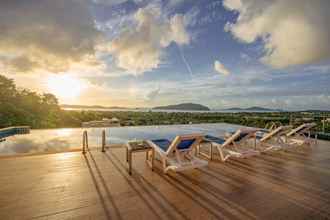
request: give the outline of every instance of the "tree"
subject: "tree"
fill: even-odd
[[[57,98],[53,95],[48,93],[44,94],[39,94],[35,92],[31,91],[27,89],[17,89],[13,80],[9,79],[4,76],[0,75],[0,127],[3,127],[19,125],[28,125],[34,128],[56,127],[58,126],[61,114],[61,110],[58,104]]]
[[[16,87],[13,80],[11,79],[9,79],[4,76],[0,75],[0,104],[3,104],[4,102],[16,97]]]

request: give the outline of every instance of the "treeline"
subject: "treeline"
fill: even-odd
[[[194,113],[184,112],[152,112],[114,111],[110,112],[100,111],[65,111],[60,108],[57,98],[53,95],[48,93],[44,94],[39,94],[26,89],[18,89],[15,85],[14,81],[5,77],[0,75],[0,128],[4,127],[26,125],[35,128],[51,128],[74,127],[80,127],[83,122],[95,120],[101,120],[104,118],[111,118],[115,117],[119,119],[122,126],[158,125],[210,123],[219,123],[221,122],[263,128],[270,122],[275,121],[280,124],[285,125],[289,124],[293,125],[297,125],[304,122],[313,121],[318,123],[317,131],[323,131],[323,125],[321,121],[325,118],[330,118],[330,112],[302,112],[246,113],[218,113],[212,112],[202,113],[192,112]],[[324,128],[325,132],[330,132],[329,122]]]
[[[47,93],[41,94],[25,89],[21,89],[17,88],[13,80],[0,75],[0,128],[5,127],[23,125],[31,126],[33,128],[53,128],[70,126],[68,127],[77,127],[81,125],[82,118],[76,118],[74,114],[63,111],[59,106],[57,98],[52,94]]]
[[[58,120],[58,113],[60,110],[57,100],[55,96],[51,94],[44,94],[40,95],[36,93],[26,89],[17,89],[13,81],[1,75],[0,76],[0,126],[3,127],[18,125],[29,125],[36,128],[49,126],[50,127],[56,127],[56,123]]]
[[[279,112],[251,113],[247,112],[237,113],[230,113],[208,112],[203,113],[191,112],[131,112],[123,112],[119,111],[109,112],[100,111],[98,112],[90,112],[94,117],[99,119],[116,117],[120,120],[122,126],[131,126],[154,125],[188,124],[209,123],[222,123],[237,124],[246,126],[263,128],[273,122],[276,122],[276,126],[283,125],[288,125],[297,126],[303,123],[312,122],[316,122],[318,126],[316,128],[317,131],[323,131],[323,125],[321,121],[325,118],[330,118],[330,112],[313,113],[293,112]],[[327,123],[324,128],[325,132],[330,132],[330,123]]]

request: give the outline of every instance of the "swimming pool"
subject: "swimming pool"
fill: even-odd
[[[203,124],[181,125],[153,126],[116,127],[110,128],[78,128],[70,129],[72,128],[54,129],[39,129],[31,130],[31,133],[27,135],[19,135],[6,138],[6,141],[0,143],[0,155],[8,155],[28,153],[37,153],[58,152],[71,150],[81,148],[82,144],[82,134],[84,130],[88,130],[89,147],[101,147],[101,135],[103,130],[106,129],[106,140],[107,144],[116,144],[125,143],[129,140],[136,139],[150,139],[165,138],[172,139],[177,135],[193,133],[200,133],[214,135],[222,135],[226,132],[230,132],[242,127],[242,126],[223,123],[216,123],[214,124]]]

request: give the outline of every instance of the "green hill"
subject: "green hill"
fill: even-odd
[[[182,110],[199,111],[209,111],[210,109],[206,106],[200,104],[190,103],[182,103],[180,104],[173,105],[161,106],[155,107],[152,109],[161,110]]]

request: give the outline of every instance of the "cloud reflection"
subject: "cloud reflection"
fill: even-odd
[[[30,153],[43,153],[68,151],[74,149],[80,149],[82,145],[82,134],[85,129],[78,128],[80,129],[58,129],[32,130],[30,135],[14,136],[9,138],[4,142],[0,142],[0,155],[6,155]],[[182,125],[164,126],[150,126],[128,127],[106,128],[107,144],[121,144],[125,143],[129,140],[136,139],[153,139],[162,138],[173,139],[176,135],[180,135],[194,133],[201,133],[215,135],[222,135],[226,132],[235,130],[241,126],[222,123],[215,124]],[[92,128],[87,129],[88,133],[89,145],[90,148],[101,146],[101,136],[103,128]]]

